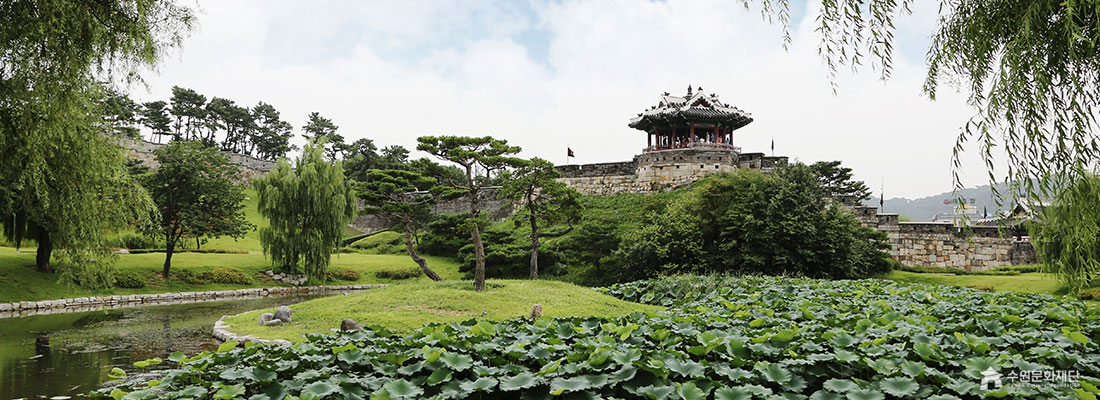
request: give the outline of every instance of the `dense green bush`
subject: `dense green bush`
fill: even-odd
[[[900,264],[893,269],[910,272],[919,273],[951,274],[960,275],[980,275],[1003,276],[1012,276],[1022,274],[1022,269],[1011,269],[1007,267],[1001,267],[988,270],[974,270],[972,271],[959,268],[928,266],[905,266]]]
[[[634,313],[623,317],[522,318],[496,322],[475,319],[453,324],[429,324],[410,335],[398,335],[379,327],[337,334],[307,335],[307,343],[291,346],[240,346],[230,341],[217,350],[188,357],[177,354],[168,357],[179,369],[165,373],[154,386],[137,379],[98,393],[135,398],[244,398],[257,397],[435,399],[483,398],[776,399],[1040,399],[1095,398],[1100,370],[1096,355],[1100,348],[1100,309],[1045,295],[1009,292],[993,293],[962,288],[874,280],[838,281],[765,277],[680,277],[619,285],[603,291],[624,299],[672,306],[665,312]],[[1047,375],[1069,370],[1078,376],[1064,380],[1023,381],[1023,370]],[[1003,386],[983,388],[980,383],[989,369],[1003,374]]]
[[[129,249],[145,249],[157,247],[157,243],[152,237],[148,236],[130,233],[122,235],[119,239],[119,247]]]
[[[190,270],[186,269],[181,269],[177,268],[177,269],[174,273],[177,279],[187,284],[195,285],[199,285],[209,283],[203,279],[200,275]]]
[[[482,232],[482,239],[485,247],[486,267],[486,276],[492,278],[525,278],[529,276],[530,260],[530,239],[522,238],[522,231],[503,230],[495,228]],[[462,263],[458,270],[472,277],[475,263],[474,246],[468,243],[459,250],[458,255]],[[539,252],[539,264],[544,275],[552,275],[557,261],[555,253],[551,249],[547,248]]]
[[[851,212],[826,198],[819,178],[805,165],[793,164],[770,174],[748,171],[716,176],[697,182],[684,197],[648,214],[642,226],[625,234],[618,251],[622,264],[613,274],[616,280],[625,281],[674,273],[714,273],[723,272],[777,275],[791,274],[825,278],[860,278],[888,272],[891,266],[885,234],[861,226]]]
[[[458,258],[459,250],[471,242],[470,230],[463,227],[467,222],[469,213],[460,213],[456,214],[446,214],[440,215],[426,225],[426,233],[421,236],[417,250],[424,254],[448,257]]]
[[[1041,272],[1041,265],[1035,264],[1029,264],[1027,265],[1022,265],[1004,266],[993,268],[994,271],[1015,271],[1021,273],[1032,273]]]
[[[226,267],[219,267],[207,272],[199,273],[199,278],[204,281],[212,283],[235,284],[250,284],[251,280],[247,275],[237,269]]]
[[[375,272],[375,276],[380,279],[402,280],[416,278],[424,273],[418,268],[412,267],[406,268],[396,268],[379,270]]]
[[[115,282],[114,286],[120,288],[127,288],[131,289],[144,288],[146,285],[145,279],[140,273],[132,271],[122,271],[115,273]]]
[[[360,278],[360,274],[358,271],[347,269],[340,269],[338,270],[332,270],[328,271],[328,281],[342,280],[345,281],[356,281]]]

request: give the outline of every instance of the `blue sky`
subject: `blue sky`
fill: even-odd
[[[689,84],[719,94],[723,100],[752,113],[756,121],[736,133],[735,142],[747,151],[766,151],[774,137],[777,153],[805,162],[841,159],[874,189],[885,180],[888,196],[918,197],[951,190],[950,152],[957,132],[973,112],[962,95],[948,88],[934,103],[922,95],[925,50],[935,22],[938,2],[919,2],[912,15],[899,18],[894,78],[884,83],[870,67],[853,74],[845,67],[838,76],[839,93],[834,96],[817,50],[818,38],[813,31],[817,2],[798,2],[792,6],[792,46],[784,51],[779,27],[763,21],[758,9],[746,9],[736,0],[390,1],[200,1],[199,27],[184,43],[184,48],[147,77],[148,89],[135,88],[133,96],[142,100],[166,99],[173,84],[250,105],[262,100],[273,105],[296,127],[302,127],[309,112],[316,111],[333,120],[349,140],[367,136],[380,145],[398,144],[413,148],[417,135],[494,135],[524,147],[524,156],[539,156],[561,164],[567,145],[576,151],[575,163],[630,160],[646,144],[644,135],[625,126],[629,118],[655,103],[660,92],[682,93]],[[984,184],[985,171],[975,155],[964,159],[964,183]]]

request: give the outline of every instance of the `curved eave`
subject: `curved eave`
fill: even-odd
[[[628,125],[629,127],[648,132],[652,130],[655,126],[661,126],[687,124],[694,122],[719,123],[734,130],[739,129],[747,125],[753,121],[752,117],[746,114],[734,113],[726,113],[714,110],[704,109],[694,109],[673,113],[647,114],[639,117],[632,118]]]

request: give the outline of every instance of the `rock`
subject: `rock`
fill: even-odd
[[[534,304],[531,309],[530,315],[530,319],[534,320],[537,319],[543,315],[542,308],[540,304]]]
[[[273,319],[264,323],[264,326],[274,326],[283,323],[283,321],[279,319]]]
[[[290,308],[286,306],[280,306],[274,314],[274,318],[280,320],[284,322],[292,322],[292,312]]]
[[[340,331],[355,331],[361,329],[361,325],[354,320],[349,318],[345,319],[341,322]]]
[[[274,272],[272,270],[268,270],[264,273],[269,277],[270,277],[274,276]]]
[[[274,315],[271,313],[265,313],[260,316],[258,320],[258,324],[262,326],[273,319]]]

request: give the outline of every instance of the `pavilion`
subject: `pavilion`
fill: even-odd
[[[689,85],[686,96],[673,96],[665,92],[656,106],[651,107],[630,120],[628,126],[647,133],[647,146],[643,152],[690,148],[714,150],[725,150],[740,153],[740,148],[733,145],[733,131],[745,126],[753,121],[750,114],[730,105],[721,102],[716,94],[706,94],[700,86],[694,93]]]

